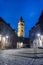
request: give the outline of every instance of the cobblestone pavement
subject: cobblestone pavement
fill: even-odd
[[[31,55],[27,54],[27,57],[15,56],[14,52],[15,53],[15,51],[12,50],[13,52],[9,51],[9,53],[7,49],[6,51],[0,51],[0,65],[43,65],[43,58],[39,58],[33,59],[35,58],[29,58],[28,55],[30,56]],[[20,54],[23,56],[26,56],[22,54]],[[43,54],[41,55],[42,57],[43,55]],[[13,54],[12,55],[12,53],[13,53]],[[18,53],[16,53],[16,54],[17,54]]]
[[[43,65],[43,58],[38,59],[30,58],[21,57],[17,57],[13,55],[10,55],[6,54],[7,55],[4,54],[0,54],[0,65]]]

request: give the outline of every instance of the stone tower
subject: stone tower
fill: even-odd
[[[24,22],[22,18],[22,16],[21,16],[19,21],[18,24],[18,37],[24,37]]]

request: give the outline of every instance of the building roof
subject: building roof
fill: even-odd
[[[37,25],[41,23],[42,21],[43,23],[43,11],[42,11],[40,16],[39,19],[39,21],[35,24]]]
[[[3,21],[5,22],[1,16],[0,18],[0,22]]]
[[[12,28],[8,22],[7,24],[6,20],[5,22],[1,16],[0,18],[0,22],[2,22],[8,26],[11,30],[12,31],[14,32],[13,33],[17,35],[14,28],[13,30]]]
[[[10,24],[5,22],[6,21],[2,19],[4,18],[0,17],[0,22],[3,22],[9,26],[10,26]]]

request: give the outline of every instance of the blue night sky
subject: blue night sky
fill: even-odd
[[[29,34],[28,33],[29,31],[36,23],[37,22],[42,10],[43,10],[43,0],[0,0],[0,17],[2,17],[7,23],[11,23],[10,24],[13,29],[16,29],[16,32],[18,30],[17,25],[18,27],[18,23],[20,16],[22,16],[25,24],[25,37],[28,37]]]

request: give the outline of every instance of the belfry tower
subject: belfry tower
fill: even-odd
[[[22,16],[21,16],[19,21],[18,24],[18,37],[24,37],[24,22]]]

